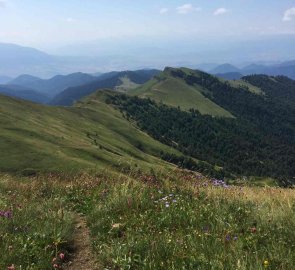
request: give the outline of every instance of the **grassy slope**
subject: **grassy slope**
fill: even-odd
[[[76,259],[72,256],[76,249],[74,235],[75,226],[73,218],[79,214],[83,214],[91,231],[92,242],[93,254],[100,264],[100,269],[169,269],[174,270],[183,269],[218,270],[229,269],[252,270],[294,270],[295,264],[294,244],[295,240],[295,214],[294,210],[295,193],[292,189],[222,186],[211,185],[213,181],[195,173],[174,170],[167,174],[145,175],[131,172],[128,177],[124,175],[112,177],[108,172],[93,176],[84,174],[71,177],[55,175],[29,178],[0,175],[0,210],[11,211],[12,218],[0,217],[0,269],[6,269],[14,263],[15,269],[30,269],[43,270],[52,269],[54,263],[63,266],[66,261]],[[85,266],[91,256],[87,254],[78,260],[85,260]],[[60,259],[61,251],[65,256],[65,260]],[[75,230],[81,233],[81,227]]]
[[[161,150],[166,151],[174,151],[149,137],[123,118],[120,113],[104,103],[101,98],[103,93],[94,95],[90,99],[69,108],[44,106],[7,97],[0,95],[0,153],[0,171],[19,171],[29,168],[45,171],[59,170],[76,171],[82,169],[97,169],[108,166],[126,166],[130,163],[138,165],[144,169],[169,165],[154,156]]]
[[[144,98],[150,98],[156,101],[161,102],[170,106],[179,107],[184,110],[188,110],[192,108],[199,110],[203,114],[207,114],[215,116],[228,117],[232,117],[232,115],[227,111],[204,96],[203,93],[207,91],[197,86],[191,86],[187,84],[182,80],[178,78],[175,78],[168,73],[170,72],[166,70],[157,78],[155,78],[142,86],[134,90],[128,91],[132,95],[137,95]],[[188,72],[188,69],[182,69]]]
[[[261,89],[243,80],[228,80],[228,81],[232,87],[238,88],[241,87],[248,87],[251,92],[259,95],[263,95],[264,93]]]
[[[116,91],[125,92],[129,90],[134,89],[138,87],[139,87],[140,84],[138,84],[130,80],[126,74],[125,76],[124,76],[120,78],[121,84],[115,87],[115,89]]]
[[[171,71],[180,70],[184,72],[188,75],[198,76],[198,71],[186,68],[181,68],[177,69],[171,68],[166,68],[162,73],[148,82],[138,88],[129,90],[129,94],[145,98],[150,98],[158,102],[162,102],[170,106],[179,107],[184,110],[188,110],[192,108],[199,110],[203,114],[208,114],[213,116],[228,117],[233,117],[232,114],[210,100],[211,99],[206,98],[204,94],[210,94],[210,91],[198,85],[189,85],[179,78],[175,78],[171,73]],[[243,80],[232,80],[218,79],[223,82],[227,82],[234,88],[247,87],[250,92],[260,95],[264,94],[261,89]]]

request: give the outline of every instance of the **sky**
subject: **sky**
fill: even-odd
[[[197,43],[223,44],[230,40],[232,42],[242,42],[246,40],[253,40],[266,39],[270,36],[287,35],[295,35],[295,0],[184,0],[55,0],[0,0],[0,42],[13,43],[38,48],[49,52],[62,53],[69,51],[73,54],[78,48],[82,54],[81,46],[88,46],[100,44],[107,50],[110,43],[116,41],[123,46],[124,41],[128,40],[133,44],[161,44],[164,48],[168,43],[180,44],[184,41],[192,46]]]

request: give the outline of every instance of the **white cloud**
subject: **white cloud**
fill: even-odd
[[[292,21],[290,20],[295,19],[295,7],[294,7],[292,8],[291,8],[287,10],[284,12],[283,21]]]
[[[196,8],[191,4],[185,4],[183,5],[176,8],[176,9],[179,14],[186,14],[190,13],[194,11],[199,11],[202,9],[200,8]]]
[[[228,13],[228,10],[225,8],[219,8],[215,10],[213,14],[216,16],[226,14],[224,13]]]
[[[160,14],[164,14],[168,12],[168,8],[161,8],[160,10]]]

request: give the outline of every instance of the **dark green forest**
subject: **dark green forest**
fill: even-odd
[[[266,137],[280,137],[281,140],[295,144],[295,81],[282,76],[276,77],[285,81],[278,84],[274,78],[263,75],[257,75],[245,77],[246,81],[254,82],[248,79],[252,77],[259,83],[252,83],[265,91],[265,95],[259,95],[251,93],[246,87],[234,88],[227,82],[223,82],[211,75],[200,71],[196,74],[187,74],[181,70],[171,70],[171,75],[184,79],[189,85],[197,84],[210,91],[205,95],[222,107],[229,111],[245,124],[246,121],[248,126],[259,128],[259,132],[263,132]],[[292,87],[291,82],[293,82]]]
[[[131,97],[124,95],[110,95],[107,101],[121,110],[126,118],[136,122],[139,127],[156,139],[181,151],[183,154],[222,168],[221,175],[258,176],[273,177],[283,182],[294,182],[295,170],[295,113],[292,107],[292,99],[295,95],[295,91],[287,87],[286,96],[291,94],[292,98],[270,93],[275,92],[266,84],[259,87],[269,89],[270,94],[266,90],[264,95],[252,94],[245,86],[239,89],[231,87],[227,82],[223,82],[208,74],[199,72],[197,76],[188,75],[180,70],[171,70],[172,75],[183,78],[189,84],[198,84],[209,90],[206,96],[235,115],[236,119],[218,118],[200,114],[197,110],[192,109],[188,112],[157,103],[149,99],[141,99],[137,97]],[[193,167],[195,163],[188,159],[184,161],[189,167]],[[210,172],[212,170],[202,162],[200,167]],[[170,157],[171,161],[181,162],[175,157]],[[163,159],[169,160],[166,154]],[[269,80],[265,82],[272,84]]]

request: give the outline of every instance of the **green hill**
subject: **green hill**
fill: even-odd
[[[182,152],[199,160],[206,161],[210,164],[219,166],[227,173],[233,173],[237,175],[269,177],[280,179],[284,182],[294,182],[294,173],[295,151],[295,82],[287,77],[271,77],[263,75],[248,76],[237,82],[226,81],[206,73],[182,68],[178,69],[166,68],[162,74],[142,87],[133,91],[129,97],[117,97],[110,101],[122,111],[143,130],[156,139]],[[223,108],[236,117],[230,118],[211,117],[200,113],[200,107],[186,111],[171,107],[171,97],[176,107],[182,102],[182,90],[195,89],[200,88],[203,95],[214,104]],[[173,95],[167,97],[165,101],[159,102],[160,97],[155,86],[165,85],[165,90]],[[156,98],[151,98],[150,92],[157,93]],[[192,94],[191,99],[187,99],[187,104],[192,101]],[[175,160],[174,156],[166,159]],[[167,81],[172,82],[169,86]]]
[[[117,111],[103,101],[104,93],[97,93],[70,108],[45,106],[0,95],[0,171],[55,171],[59,170],[76,171],[83,169],[96,169],[110,167],[119,168],[137,164],[142,169],[171,166],[158,158],[160,151],[177,153],[175,151],[151,138],[122,117],[121,113]]]
[[[145,98],[150,98],[156,101],[161,102],[170,106],[179,107],[183,110],[196,109],[201,113],[210,115],[214,116],[227,117],[233,117],[233,115],[229,112],[206,97],[207,90],[197,85],[190,85],[185,82],[182,78],[178,78],[173,76],[172,72],[178,69],[166,68],[161,74],[157,76],[153,79],[142,86],[136,89],[129,91],[129,94],[134,95]],[[196,74],[198,72],[184,68],[179,70],[181,70],[189,74]]]
[[[45,103],[48,101],[49,97],[41,93],[31,89],[16,85],[0,85],[0,94],[3,94],[8,96],[15,97],[39,103]]]
[[[91,82],[77,86],[67,88],[63,91],[55,96],[49,103],[53,105],[58,105],[69,106],[73,104],[77,101],[93,93],[99,89],[103,89],[106,88],[125,92],[126,91],[135,88],[139,85],[143,84],[150,80],[154,76],[160,72],[157,70],[139,70],[133,71],[112,72],[104,74],[100,76],[95,80]]]
[[[102,89],[79,101],[70,107],[50,107],[1,96],[0,101],[0,151],[5,154],[0,157],[0,171],[57,171],[75,171],[83,169],[93,170],[110,167],[120,169],[128,167],[138,167],[143,170],[173,166],[162,160],[176,164],[182,167],[218,177],[253,176],[279,178],[285,181],[293,181],[294,173],[293,165],[295,156],[294,139],[295,130],[294,125],[295,84],[293,80],[283,77],[272,77],[262,76],[246,77],[236,83],[225,81],[206,73],[183,68],[177,69],[167,67],[164,71],[140,87],[128,92],[131,95],[123,95],[115,91],[106,91]],[[124,78],[120,81],[128,87],[130,76]],[[94,90],[83,87],[89,92]]]

